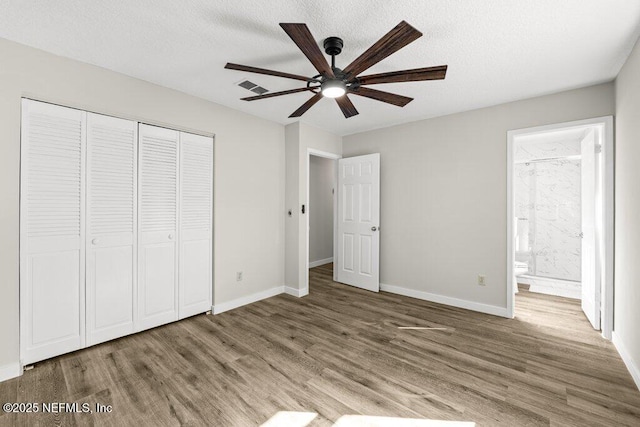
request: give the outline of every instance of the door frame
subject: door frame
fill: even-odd
[[[310,234],[309,230],[311,207],[309,203],[310,197],[310,160],[311,156],[316,156],[332,160],[335,164],[333,204],[333,250],[334,264],[337,251],[337,211],[338,207],[337,198],[337,191],[338,169],[337,164],[338,160],[342,158],[342,155],[310,148],[307,148],[306,161],[306,168],[307,174],[306,178],[307,210],[305,221],[306,243],[304,265],[304,280],[302,288],[309,292],[309,262],[310,240]],[[337,277],[336,269],[334,267],[333,274],[333,280],[336,281]]]
[[[515,197],[513,184],[515,161],[515,139],[526,134],[533,134],[574,127],[603,126],[602,157],[603,172],[602,181],[602,188],[603,194],[602,201],[602,244],[604,251],[602,270],[601,297],[601,328],[603,337],[610,340],[613,328],[614,258],[614,141],[613,116],[603,116],[589,119],[511,130],[507,132],[507,259],[507,317],[513,318],[515,305],[513,275],[515,252],[513,234],[514,227],[513,218],[515,207]]]

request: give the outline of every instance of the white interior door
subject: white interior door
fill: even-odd
[[[87,200],[86,251],[87,309],[87,344],[92,345],[134,332],[134,301],[137,193],[137,122],[89,113],[87,117]]]
[[[179,258],[180,262],[179,275],[179,319],[211,310],[212,304],[212,246],[213,142],[211,138],[185,133],[180,133],[180,245]]]
[[[178,319],[177,258],[177,225],[178,203],[177,193],[178,185],[178,144],[179,132],[169,129],[140,124],[139,128],[138,219],[139,234],[138,245],[138,330],[146,329],[170,322]]]
[[[600,330],[600,292],[599,267],[596,255],[596,235],[595,231],[596,221],[596,202],[595,198],[596,186],[596,133],[591,129],[581,142],[581,201],[582,217],[581,272],[582,308],[589,321],[595,329]]]
[[[379,250],[380,180],[380,157],[378,153],[368,155],[339,159],[338,164],[338,236],[337,277],[339,282],[377,292],[379,291]]]
[[[84,185],[86,114],[82,111],[23,99],[22,110],[20,272],[21,359],[24,365],[84,347],[85,326],[84,227]]]

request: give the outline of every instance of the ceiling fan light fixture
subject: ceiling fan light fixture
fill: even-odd
[[[346,92],[346,84],[342,80],[336,79],[328,79],[321,84],[321,92],[323,96],[330,98],[337,98],[343,96]]]

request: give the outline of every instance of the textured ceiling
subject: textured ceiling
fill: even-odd
[[[298,81],[222,69],[227,61],[310,76],[318,73],[279,26],[279,22],[305,22],[319,43],[328,36],[340,36],[345,42],[343,53],[336,58],[337,66],[343,68],[400,21],[406,20],[425,35],[368,70],[366,74],[445,64],[449,65],[446,81],[380,84],[371,87],[414,97],[414,101],[402,108],[356,96],[351,97],[361,115],[346,120],[333,100],[323,99],[302,117],[302,121],[341,135],[497,104],[613,80],[623,64],[640,32],[640,0],[375,0],[342,1],[240,0],[108,0],[3,0],[0,4],[0,37],[172,88],[236,109],[284,124],[293,122],[287,116],[310,97],[308,92],[252,102],[238,100],[252,93],[234,85],[246,78],[272,91],[301,87]]]

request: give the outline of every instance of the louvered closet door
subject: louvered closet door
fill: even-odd
[[[168,129],[139,124],[139,188],[139,220],[138,296],[138,330],[146,329],[170,322],[178,319],[177,264],[177,224],[178,144],[179,132]]]
[[[86,232],[87,324],[87,344],[92,345],[134,332],[134,300],[137,185],[137,122],[88,113],[87,122],[87,215]]]
[[[180,133],[180,140],[180,253],[179,286],[180,291],[179,306],[179,318],[183,318],[211,310],[212,276],[212,202],[213,180],[213,142],[211,138],[185,133]]]
[[[22,100],[21,193],[20,301],[21,355],[22,363],[28,364],[84,347],[84,204],[84,151],[86,112],[28,100]]]

